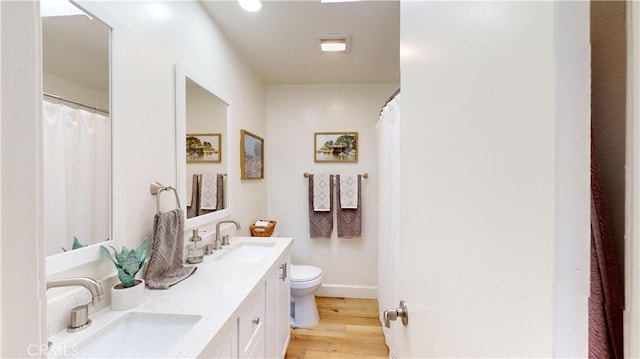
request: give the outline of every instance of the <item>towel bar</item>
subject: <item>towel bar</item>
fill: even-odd
[[[361,174],[364,179],[367,179],[369,175],[366,172]],[[304,171],[303,176],[304,178],[308,178],[310,174],[311,173],[305,172]]]
[[[177,206],[178,209],[182,208],[181,207],[178,194],[177,195],[177,190],[173,187],[169,186],[167,187],[157,182],[152,182],[150,186],[150,191],[152,195],[156,195],[156,206],[157,214],[160,214],[160,199],[159,201],[160,196],[159,196],[162,191],[170,191],[170,190],[174,192]]]

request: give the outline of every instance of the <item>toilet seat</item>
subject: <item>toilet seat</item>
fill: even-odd
[[[322,270],[318,267],[307,265],[292,265],[290,278],[292,282],[303,282],[312,281],[322,276]]]

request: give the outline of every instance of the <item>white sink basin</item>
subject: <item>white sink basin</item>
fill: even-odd
[[[114,358],[137,357],[157,358],[166,356],[167,352],[196,324],[201,317],[196,315],[134,313],[128,313],[108,326],[104,331],[100,331],[78,344],[76,358],[88,358],[105,357]]]
[[[258,262],[268,254],[276,243],[242,243],[236,247],[228,249],[228,252],[222,254],[218,259],[221,260],[233,261],[242,262]]]

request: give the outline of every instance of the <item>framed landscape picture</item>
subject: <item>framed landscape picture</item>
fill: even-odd
[[[208,162],[212,163],[221,162],[221,133],[195,133],[193,134],[186,134],[186,153],[187,163]]]
[[[241,130],[241,179],[260,179],[264,178],[264,158],[263,154],[264,148],[264,139],[245,130]]]
[[[319,132],[314,134],[314,162],[357,162],[358,158],[358,132]]]

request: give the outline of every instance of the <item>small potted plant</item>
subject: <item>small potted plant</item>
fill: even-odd
[[[126,310],[134,307],[142,303],[144,299],[144,290],[145,284],[143,279],[135,279],[135,276],[142,267],[147,258],[148,246],[148,238],[145,237],[144,241],[135,249],[128,250],[124,245],[119,253],[114,247],[110,246],[113,251],[113,256],[109,249],[104,246],[100,247],[101,254],[111,260],[114,264],[118,272],[118,278],[121,282],[114,285],[111,292],[111,306],[113,310]]]

